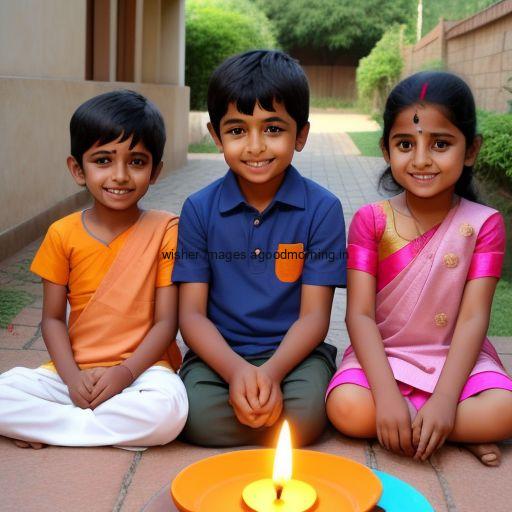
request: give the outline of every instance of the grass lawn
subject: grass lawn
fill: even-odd
[[[209,135],[202,139],[200,143],[194,143],[189,145],[188,150],[189,153],[218,153],[219,151],[215,145],[213,141]]]
[[[368,132],[349,132],[348,134],[351,138],[360,151],[362,156],[377,157],[381,157],[382,153],[380,149],[379,143],[381,136],[381,131],[370,131]]]
[[[503,279],[499,281],[494,298],[489,331],[489,335],[498,336],[512,336],[512,282]]]
[[[15,316],[24,308],[34,301],[34,297],[30,294],[24,291],[9,290],[5,289],[0,289],[0,328],[7,328]]]

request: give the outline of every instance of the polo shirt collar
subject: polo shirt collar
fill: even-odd
[[[230,169],[224,178],[219,200],[219,209],[220,213],[227,213],[235,209],[242,204],[246,204],[245,199],[238,185],[235,175],[231,169]]]
[[[305,197],[306,193],[303,178],[297,170],[291,165],[290,165],[286,172],[286,175],[271,204],[279,203],[300,209],[305,209]]]
[[[300,209],[305,209],[305,188],[302,177],[294,167],[290,165],[286,172],[285,177],[272,202],[268,209],[277,203],[283,204]],[[219,200],[219,209],[220,213],[227,213],[234,210],[242,204],[247,204],[237,182],[235,173],[229,170],[224,179]]]

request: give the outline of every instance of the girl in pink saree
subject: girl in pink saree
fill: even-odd
[[[351,342],[327,391],[327,412],[334,426],[347,435],[358,437],[377,437],[384,447],[397,453],[425,460],[447,440],[462,443],[486,465],[499,465],[501,455],[496,442],[512,436],[512,381],[486,335],[494,291],[501,272],[505,243],[504,219],[497,211],[477,203],[471,184],[472,168],[482,140],[476,133],[476,117],[473,97],[467,85],[459,77],[443,72],[421,72],[399,83],[389,96],[384,114],[383,153],[390,166],[381,179],[400,188],[402,192],[388,200],[362,207],[354,216],[348,238],[347,326]]]

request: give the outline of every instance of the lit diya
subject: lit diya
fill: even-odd
[[[292,450],[289,427],[285,421],[280,435],[277,449],[244,450],[226,453],[204,459],[189,466],[178,474],[171,485],[171,493],[174,503],[181,512],[287,512],[366,512],[374,508],[382,493],[382,485],[378,477],[367,467],[349,459],[329,454],[307,450]]]
[[[254,512],[270,512],[274,511],[291,512],[305,512],[310,511],[317,500],[317,493],[312,486],[302,481],[292,479],[292,452],[290,431],[288,422],[284,421],[279,438],[274,461],[273,477],[252,482],[245,487],[242,493],[243,502]]]

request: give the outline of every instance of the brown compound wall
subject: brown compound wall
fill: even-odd
[[[442,61],[446,69],[462,76],[472,88],[478,108],[499,112],[509,112],[509,101],[512,101],[512,94],[503,87],[507,85],[512,86],[512,0],[504,0],[468,18],[457,22],[441,21],[430,33],[425,36],[414,46],[405,47],[403,52],[404,60],[403,76],[407,76],[417,71],[438,66]]]

